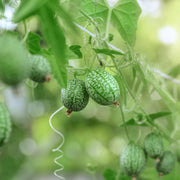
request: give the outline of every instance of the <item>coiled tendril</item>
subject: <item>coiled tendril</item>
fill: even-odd
[[[49,124],[53,131],[57,133],[62,139],[62,140],[61,144],[56,148],[51,150],[54,152],[58,151],[59,153],[60,151],[61,155],[55,158],[54,161],[60,168],[54,171],[54,175],[62,180],[66,180],[65,179],[62,175],[57,174],[60,172],[64,169],[64,166],[57,161],[62,158],[64,153],[63,152],[61,149],[61,148],[63,145],[65,140],[64,135],[53,127],[52,122],[52,118],[60,111],[65,107],[63,106],[61,107],[50,116],[49,120]]]

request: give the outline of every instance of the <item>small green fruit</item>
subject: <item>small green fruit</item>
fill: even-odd
[[[87,106],[89,100],[89,96],[87,92],[85,87],[85,83],[81,80],[75,79],[69,81],[66,89],[62,89],[61,94],[61,99],[64,106],[68,109],[67,112],[67,113],[69,116],[72,111],[79,111],[86,107],[86,104]]]
[[[159,173],[160,178],[163,174],[164,175],[169,174],[173,169],[174,168],[176,159],[174,154],[170,151],[166,151],[162,154],[164,155],[160,158],[160,163],[159,161],[156,165],[156,169]]]
[[[144,146],[145,150],[150,157],[156,159],[157,163],[159,160],[159,159],[162,155],[164,151],[163,141],[160,135],[153,133],[148,134],[145,138],[144,142]]]
[[[26,52],[21,43],[17,38],[11,35],[3,35],[1,36],[0,37],[0,80],[1,80],[6,84],[15,86],[16,85],[22,81],[27,77],[28,73],[27,59]]]
[[[110,74],[104,70],[102,69],[98,69],[91,71],[87,76],[85,81],[85,85],[88,93],[93,100],[98,103],[102,105],[104,105],[117,104],[117,102],[120,96],[120,91],[119,86],[115,78]]]
[[[136,144],[132,142],[130,142],[123,150],[121,155],[120,160],[121,167],[125,174],[132,177],[134,179],[143,171],[145,167],[147,162],[147,158],[143,148]]]
[[[41,83],[47,81],[49,81],[51,76],[50,77],[51,73],[51,68],[49,63],[47,59],[42,56],[38,55],[29,55],[28,59],[29,59],[30,72],[29,75],[30,79],[36,82]]]
[[[9,112],[4,104],[0,103],[0,146],[1,146],[8,141],[9,135],[10,137],[11,127],[11,121]]]

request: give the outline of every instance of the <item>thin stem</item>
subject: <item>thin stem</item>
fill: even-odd
[[[153,122],[152,121],[151,119],[144,110],[139,103],[135,97],[132,93],[129,87],[122,74],[122,73],[118,67],[113,57],[112,59],[116,69],[119,73],[123,79],[125,83],[127,89],[130,95],[135,102],[138,106],[140,109],[144,114],[147,118],[147,121],[148,125],[152,126],[159,130],[162,135],[167,138],[169,142],[174,142],[174,140],[170,137],[158,126]]]
[[[27,26],[26,21],[23,21],[24,28],[25,34],[23,40],[22,38],[22,43],[24,43],[25,42],[27,38],[29,33],[28,30]]]
[[[111,7],[110,9],[109,7],[107,20],[106,27],[105,39],[104,37],[105,40],[108,38],[109,32],[110,23],[112,11]]]
[[[125,123],[124,113],[123,112],[122,105],[120,103],[120,107],[119,105],[120,109],[122,118],[125,130],[126,134],[127,137],[130,142],[130,138],[127,127]]]
[[[175,79],[172,77],[164,73],[157,69],[153,68],[152,67],[153,72],[160,75],[162,77],[174,83],[175,84],[180,85],[180,81],[176,79]],[[85,28],[84,28],[78,24],[76,23],[74,23],[75,25],[83,31],[87,33],[93,37],[96,37],[96,35],[92,33]],[[116,47],[108,42],[107,41],[107,45],[113,49],[118,51],[124,54],[126,53],[122,50]],[[143,65],[143,62],[139,62],[142,63]]]

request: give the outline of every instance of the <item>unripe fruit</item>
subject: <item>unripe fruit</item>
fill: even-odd
[[[85,83],[81,80],[77,79],[74,79],[69,81],[66,89],[62,89],[61,94],[61,99],[64,106],[68,109],[67,112],[67,113],[69,116],[72,111],[79,111],[86,107],[86,104],[87,106],[89,100],[89,96],[87,92],[85,87]]]
[[[26,78],[27,76],[28,71],[27,60],[26,52],[22,45],[18,39],[11,35],[2,35],[0,38],[0,80],[9,85],[16,85]]]
[[[0,103],[0,146],[1,146],[8,141],[9,135],[10,137],[11,127],[11,121],[9,112],[4,104]]]
[[[162,154],[164,155],[160,158],[160,163],[159,161],[156,165],[156,169],[159,173],[160,178],[163,174],[164,175],[169,174],[173,169],[174,168],[176,159],[174,154],[170,151],[166,151]]]
[[[50,74],[51,76],[51,68],[49,63],[47,59],[42,56],[38,55],[29,55],[28,59],[29,61],[30,71],[29,75],[30,79],[36,82],[41,83],[47,81],[49,81],[51,77]]]
[[[163,141],[160,135],[153,133],[148,134],[145,138],[144,142],[144,146],[145,150],[150,157],[156,159],[157,163],[159,160],[159,159],[162,155],[164,151]]]
[[[121,155],[120,160],[121,167],[125,174],[132,177],[134,179],[143,171],[146,165],[147,161],[146,155],[143,148],[138,145],[137,146],[134,142],[130,142],[123,150]]]
[[[96,102],[102,105],[118,104],[117,102],[120,96],[120,91],[119,86],[115,78],[110,74],[104,70],[102,69],[98,69],[91,71],[87,76],[85,81],[85,85],[88,93],[91,98]]]

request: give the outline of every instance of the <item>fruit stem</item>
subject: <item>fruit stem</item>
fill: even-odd
[[[51,80],[51,75],[47,75],[45,78],[45,81],[48,82]]]
[[[162,178],[163,174],[162,176],[162,173],[159,173],[159,178]]]
[[[159,157],[155,159],[155,162],[158,163],[160,162],[160,158]]]
[[[117,109],[120,105],[120,103],[119,102],[115,102],[114,104],[116,107]]]
[[[67,110],[66,113],[69,118],[72,112],[71,110]]]

